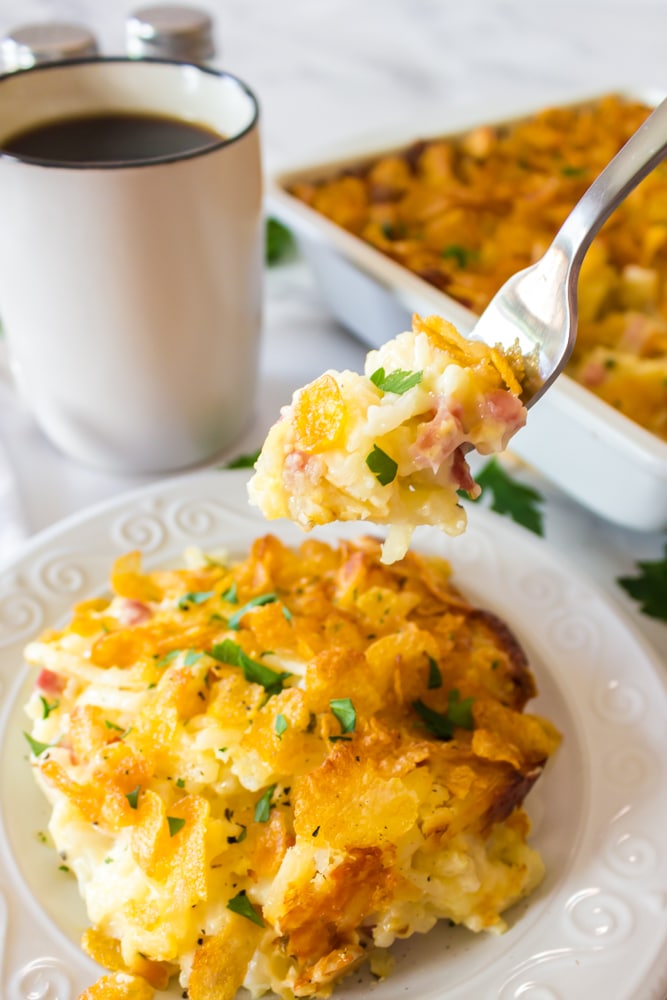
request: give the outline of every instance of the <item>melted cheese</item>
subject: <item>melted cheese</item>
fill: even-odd
[[[397,939],[428,930],[441,918],[492,933],[504,930],[503,910],[532,889],[542,876],[542,861],[527,841],[528,824],[520,802],[559,740],[551,724],[521,711],[535,688],[523,656],[494,618],[471,607],[451,584],[446,563],[412,555],[390,568],[380,563],[380,544],[370,538],[332,548],[311,539],[295,552],[268,535],[242,561],[143,574],[137,555],[121,558],[112,571],[113,596],[78,606],[68,627],[29,644],[26,658],[41,670],[28,707],[34,739],[53,745],[32,759],[36,775],[53,808],[49,832],[76,878],[92,925],[82,941],[87,952],[112,971],[83,995],[88,1000],[148,995],[176,975],[193,1000],[230,1000],[242,984],[258,997],[269,989],[282,998],[329,996],[336,981],[367,959],[384,974],[390,966],[383,952]]]

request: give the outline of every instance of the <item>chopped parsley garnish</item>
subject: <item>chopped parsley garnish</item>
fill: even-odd
[[[186,822],[184,818],[169,816],[166,817],[169,829],[170,836],[173,837],[182,829]]]
[[[463,246],[458,244],[450,244],[442,250],[441,256],[445,259],[451,258],[455,260],[459,268],[465,268],[471,258],[472,254],[470,250]]]
[[[241,668],[247,682],[261,684],[270,695],[276,694],[283,689],[285,679],[291,676],[289,672],[278,673],[248,656],[238,644],[226,638],[222,643],[215,644],[211,650],[209,655],[220,662]]]
[[[176,781],[176,786],[181,789],[185,787],[185,780],[182,778],[178,778]]]
[[[397,473],[398,465],[392,458],[376,445],[374,445],[372,450],[366,458],[366,464],[381,485],[386,486],[393,482]]]
[[[286,718],[282,713],[278,713],[275,720],[274,728],[275,732],[279,739],[280,739],[288,727],[288,723]]]
[[[70,872],[70,868],[66,865],[63,864],[58,867],[58,870],[63,872],[68,873]]]
[[[265,594],[256,596],[238,609],[228,620],[228,627],[233,630],[239,630],[242,617],[251,609],[275,602],[278,599],[276,594],[272,592]]]
[[[44,696],[40,695],[39,697],[42,704],[42,718],[44,719],[48,718],[51,712],[55,710],[59,707],[60,703],[59,698],[50,704]]]
[[[168,665],[181,654],[182,650],[178,649],[173,649],[167,653],[157,661],[156,666],[159,668],[164,667]]]
[[[226,470],[250,468],[253,468],[261,452],[261,448],[250,453],[240,454],[221,467]]]
[[[124,732],[123,727],[119,726],[111,721],[105,718],[104,723],[106,728],[113,731]]]
[[[475,477],[483,492],[488,491],[492,494],[491,510],[507,515],[517,523],[540,536],[544,535],[543,515],[538,505],[544,502],[542,495],[534,489],[515,480],[507,474],[498,460],[494,456]]]
[[[183,662],[185,666],[191,666],[198,662],[202,657],[203,654],[192,649],[191,649],[186,652]]]
[[[235,836],[227,836],[227,843],[239,843],[243,842],[246,838],[247,834],[247,827],[243,824],[238,824],[241,828],[239,833]]]
[[[270,267],[293,255],[295,247],[294,239],[289,229],[275,218],[270,217],[266,220],[265,243],[265,252],[266,262]]]
[[[448,707],[446,713],[440,713],[426,705],[419,699],[412,703],[413,707],[421,717],[429,731],[440,740],[447,741],[452,739],[454,734],[454,727],[459,727],[471,730],[474,726],[474,722],[471,708],[474,698],[460,699],[459,690],[453,689],[448,694]]]
[[[48,744],[35,740],[31,735],[24,731],[23,734],[27,741],[34,756],[38,757],[46,751],[52,748],[56,744]]]
[[[274,784],[267,788],[255,805],[254,814],[254,821],[264,823],[268,821],[271,808],[271,801],[276,785]]]
[[[440,688],[442,685],[442,676],[437,661],[432,657],[428,655],[429,668],[428,681],[427,686],[429,690]]]
[[[291,611],[283,603],[282,608],[282,612],[284,617],[286,621],[291,622],[293,618]]]
[[[354,732],[356,724],[356,712],[351,699],[347,698],[331,700],[329,704],[332,712],[341,725],[341,729],[344,734]]]
[[[381,391],[401,395],[421,382],[423,377],[423,372],[419,371],[413,372],[399,369],[387,375],[384,368],[380,367],[369,378]]]
[[[188,606],[202,604],[216,594],[214,590],[208,590],[210,591],[192,592],[188,592],[179,599],[178,603],[178,607],[183,610],[187,610]]]
[[[245,890],[241,890],[236,896],[229,899],[226,905],[228,909],[250,920],[254,923],[261,927],[265,926],[263,919],[246,896]]]
[[[664,558],[654,561],[641,561],[636,564],[640,572],[637,576],[618,578],[617,582],[628,594],[632,598],[639,603],[641,612],[649,616],[667,622],[667,547],[666,545]]]
[[[584,167],[578,167],[571,165],[566,165],[561,168],[561,173],[563,176],[574,177],[579,177],[586,174],[588,168]]]
[[[132,809],[137,809],[138,805],[138,798],[141,787],[140,785],[137,785],[135,789],[129,793],[126,794],[126,797]]]
[[[229,602],[227,603],[238,604],[238,593],[237,584],[235,580],[221,595],[222,600]]]

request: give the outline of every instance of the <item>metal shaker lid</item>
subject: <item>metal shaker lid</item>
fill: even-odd
[[[0,42],[0,70],[6,73],[29,68],[42,63],[95,56],[98,51],[96,39],[88,29],[77,24],[61,22],[44,22],[23,25],[11,30]]]
[[[212,17],[205,11],[195,7],[176,5],[155,5],[141,8],[131,13],[126,22],[127,51],[130,56],[138,58],[156,56],[179,59],[200,63],[212,58],[215,54]]]

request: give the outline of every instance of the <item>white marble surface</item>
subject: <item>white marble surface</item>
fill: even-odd
[[[431,123],[443,128],[496,114],[621,87],[641,91],[667,90],[667,6],[660,0],[525,0],[332,0],[201,0],[214,17],[221,65],[245,79],[260,97],[266,171],[354,141],[361,135],[416,135]],[[7,373],[0,370],[0,564],[9,557],[21,533],[30,536],[63,517],[143,482],[102,475],[79,467],[57,453],[43,437],[16,396]],[[229,454],[255,449],[291,390],[329,367],[359,367],[366,350],[327,316],[308,272],[298,262],[267,274],[261,384],[253,423]],[[548,499],[546,511],[547,539],[621,604],[635,624],[667,660],[667,627],[639,614],[614,581],[620,574],[632,573],[636,559],[659,559],[664,550],[665,534],[641,535],[607,525],[539,480]],[[0,34],[21,23],[58,18],[85,23],[95,31],[105,55],[123,51],[125,17],[132,4],[91,0],[0,0]]]

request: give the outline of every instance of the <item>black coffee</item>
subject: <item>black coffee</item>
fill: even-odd
[[[44,123],[17,133],[5,140],[1,146],[2,152],[53,163],[92,164],[130,162],[156,159],[196,151],[221,141],[224,136],[206,127],[170,117],[150,114],[120,113],[106,113],[64,118]]]

